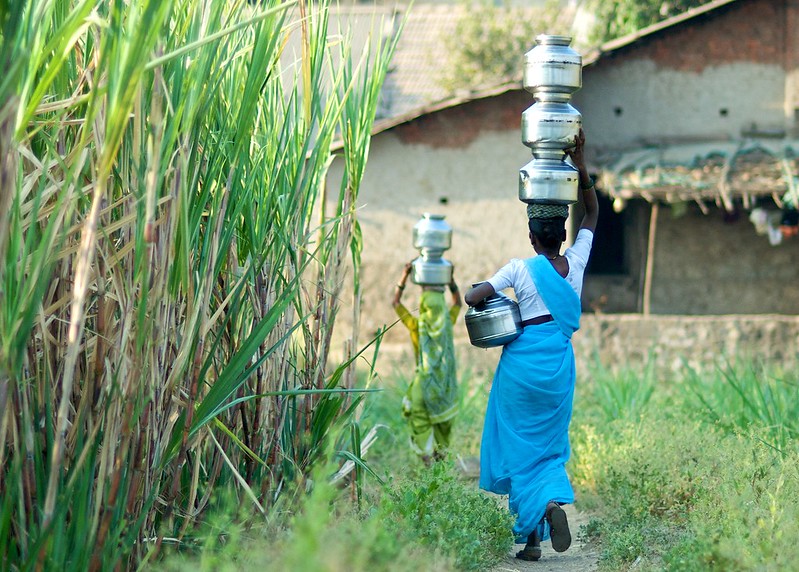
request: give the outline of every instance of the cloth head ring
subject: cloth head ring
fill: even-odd
[[[540,219],[563,218],[568,218],[568,205],[546,204],[527,204],[527,213],[528,219],[536,218]]]

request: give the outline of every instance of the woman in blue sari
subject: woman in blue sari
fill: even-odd
[[[565,469],[570,453],[568,429],[571,418],[575,379],[575,365],[571,337],[578,328],[581,311],[580,297],[584,272],[589,256],[598,217],[598,205],[593,183],[587,172],[583,155],[585,137],[581,130],[574,148],[566,152],[579,172],[585,214],[574,244],[561,255],[562,245],[566,238],[565,223],[569,207],[553,205],[528,205],[529,238],[537,256],[525,260],[513,259],[490,279],[471,289],[465,296],[465,302],[472,307],[494,293],[509,287],[514,289],[524,326],[523,333],[504,348],[493,379],[482,437],[480,467],[480,487],[491,492],[509,495],[509,507],[517,519],[513,530],[517,540],[527,544],[516,556],[525,560],[538,560],[541,555],[540,541],[551,539],[554,550],[562,553],[571,545],[571,536],[563,504],[574,503],[574,494]]]

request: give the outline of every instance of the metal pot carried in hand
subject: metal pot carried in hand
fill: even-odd
[[[453,267],[451,263],[445,259],[441,258],[428,258],[423,256],[415,259],[412,263],[411,281],[419,285],[445,286],[451,283],[453,272]]]
[[[520,311],[517,303],[501,292],[497,292],[474,307],[469,308],[465,315],[465,321],[471,344],[477,347],[485,348],[502,346],[516,339],[522,332]]]

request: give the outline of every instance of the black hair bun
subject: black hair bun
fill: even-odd
[[[558,217],[556,218],[530,218],[528,224],[530,232],[534,235],[543,246],[549,248],[557,247],[562,243],[565,232],[565,218]]]

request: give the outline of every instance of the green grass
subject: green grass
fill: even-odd
[[[573,461],[570,466],[581,507],[595,516],[582,535],[601,547],[601,568],[609,571],[632,567],[643,570],[794,570],[799,562],[799,549],[794,541],[799,520],[799,482],[797,468],[799,449],[792,433],[795,422],[794,400],[786,398],[796,378],[748,363],[721,366],[715,375],[702,376],[688,370],[683,379],[656,382],[647,403],[632,416],[615,414],[616,396],[626,391],[609,391],[603,386],[614,382],[612,372],[597,372],[606,378],[585,383],[572,426]],[[629,385],[629,372],[618,379],[620,387]],[[649,385],[646,371],[642,371],[642,384]]]
[[[382,391],[368,396],[358,421],[365,426],[379,426],[378,438],[364,458],[382,482],[367,475],[360,498],[352,485],[337,488],[327,485],[321,468],[314,474],[306,496],[298,490],[296,507],[285,503],[273,515],[268,528],[242,516],[220,504],[212,519],[220,525],[198,527],[193,536],[202,540],[192,548],[184,547],[166,559],[167,570],[236,570],[257,568],[267,570],[351,570],[355,571],[488,570],[506,557],[514,541],[511,532],[513,519],[497,498],[479,491],[473,478],[465,477],[456,458],[477,454],[487,391],[484,378],[472,375],[473,368],[467,364],[461,366],[462,405],[454,430],[453,447],[449,458],[427,469],[408,446],[408,435],[400,404],[409,381],[407,363],[401,359],[379,361],[380,376],[371,383]],[[225,542],[220,542],[219,530],[225,530]],[[294,496],[284,493],[284,499]]]

